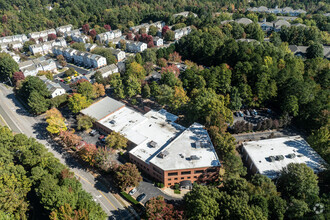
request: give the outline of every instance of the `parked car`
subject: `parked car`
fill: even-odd
[[[241,112],[243,111],[239,111],[240,118],[241,117],[243,117],[245,115]]]
[[[105,143],[106,139],[105,137],[101,139],[101,142]]]
[[[254,115],[258,115],[257,111],[254,109],[252,111],[253,116]]]
[[[137,198],[136,200],[139,202],[141,202],[146,196],[146,194],[142,193],[144,194],[140,194]]]
[[[130,194],[131,196],[136,192],[138,191],[136,190],[138,189],[134,188],[129,192],[129,196]]]
[[[249,110],[246,110],[245,113],[247,116],[250,116],[250,114]]]
[[[97,139],[101,140],[106,136],[102,135]]]
[[[89,134],[92,136],[94,136],[98,133],[97,132],[96,130],[92,130]]]
[[[236,112],[233,114],[237,117],[239,117],[239,113],[237,112]]]

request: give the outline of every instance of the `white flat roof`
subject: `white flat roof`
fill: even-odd
[[[161,151],[165,151],[169,154],[163,158],[156,155],[149,161],[163,170],[168,170],[189,169],[207,167],[220,166],[219,160],[212,143],[207,132],[202,125],[195,123],[192,125],[183,132],[175,139],[165,147]]]
[[[272,179],[277,177],[280,171],[290,163],[304,163],[308,166],[313,169],[316,173],[324,169],[324,165],[326,162],[317,154],[315,150],[311,148],[307,142],[300,136],[292,136],[288,137],[285,137],[255,141],[247,142],[243,143],[243,149],[249,156],[253,162],[259,173],[267,176]],[[269,157],[272,156],[276,157],[278,155],[283,155],[284,159],[282,160],[276,160],[272,162]],[[295,158],[289,158],[288,154],[295,154]]]
[[[137,146],[129,152],[142,160],[147,162],[154,153],[166,144],[173,138],[183,131],[185,128],[173,122],[173,119],[177,119],[173,115],[163,110],[158,112],[154,111],[150,111],[144,115],[128,107],[124,107],[115,112],[107,117],[98,122],[114,131],[119,132],[123,135],[130,141],[137,145]],[[149,143],[152,141],[158,144],[156,147],[150,147]]]

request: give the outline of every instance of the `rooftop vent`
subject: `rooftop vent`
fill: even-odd
[[[192,160],[199,160],[200,158],[199,157],[195,155],[191,155],[190,158]]]
[[[289,154],[288,153],[287,157],[292,159],[296,157],[297,156],[293,153]]]
[[[164,150],[166,151],[160,152],[157,156],[160,158],[164,158],[169,154],[168,151]]]
[[[159,145],[154,141],[150,141],[149,144],[150,147],[155,148]]]
[[[116,124],[116,121],[114,120],[112,120],[108,123],[112,124]]]
[[[279,161],[284,159],[284,156],[282,155],[279,155],[275,156],[275,158],[278,162]]]
[[[195,144],[195,148],[197,148],[197,149],[202,147],[202,145],[200,141],[196,141]]]
[[[270,162],[274,162],[275,161],[275,157],[274,156],[270,156],[269,159]]]

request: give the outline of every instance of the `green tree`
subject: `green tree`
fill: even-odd
[[[232,154],[227,155],[224,159],[225,178],[237,177],[241,176],[245,176],[247,172],[246,168],[243,166],[242,159],[238,156],[232,153]]]
[[[81,51],[86,51],[85,44],[82,42],[76,42],[74,43],[70,46],[74,49]]]
[[[323,126],[319,129],[313,132],[312,133],[308,138],[307,140],[308,142],[322,157],[323,158],[330,164],[330,134],[328,125],[324,125],[326,126]]]
[[[287,167],[282,170],[280,175],[278,179],[278,189],[282,194],[283,197],[289,199],[290,197],[307,202],[309,204],[313,204],[318,198],[319,190],[317,177],[314,173],[313,169],[309,168],[306,164],[289,163]]]
[[[127,144],[128,140],[123,136],[120,133],[113,131],[106,137],[105,141],[108,148],[119,149],[123,149],[127,147]]]
[[[151,90],[148,83],[146,83],[142,88],[142,94],[143,98],[149,98],[151,94]]]
[[[137,53],[135,57],[135,59],[137,63],[142,65],[143,63],[142,58],[140,53]]]
[[[310,59],[319,57],[323,57],[323,47],[322,45],[318,43],[315,43],[313,44],[307,48],[306,55],[306,57]]]
[[[164,38],[166,41],[174,41],[175,37],[175,35],[174,31],[170,30],[169,30],[167,31],[166,32]]]
[[[31,111],[35,114],[40,114],[48,110],[49,104],[48,100],[44,98],[41,94],[36,91],[32,91],[28,99],[28,104],[31,109]]]
[[[36,44],[36,42],[31,40],[24,42],[23,47],[23,51],[25,52],[29,52],[30,50],[29,51],[29,46],[32,45]]]
[[[238,89],[235,87],[234,86],[231,90],[231,101],[230,105],[232,110],[239,110],[241,108],[242,104],[242,100],[239,93]]]
[[[157,27],[156,27],[153,25],[152,24],[149,28],[149,32],[148,33],[149,35],[156,36],[156,35],[158,31]]]
[[[219,205],[217,201],[220,197],[220,193],[218,189],[213,187],[209,187],[195,184],[191,191],[187,193],[184,197],[184,201],[186,205],[186,212],[185,212],[189,220],[190,219],[197,219],[195,220],[204,219],[215,219],[219,215],[220,211]]]
[[[157,60],[157,57],[155,49],[147,48],[149,49],[144,50],[142,54],[143,61],[146,62],[152,62],[150,63],[155,64]]]
[[[7,81],[9,77],[11,79],[14,73],[17,72],[18,72],[19,68],[18,65],[10,55],[6,53],[0,53],[0,80],[5,81]]]
[[[33,76],[30,76],[26,77],[22,84],[22,87],[19,89],[18,94],[25,99],[27,99],[29,98],[31,93],[35,91],[43,97],[49,97],[50,95],[49,91],[48,91],[46,86],[44,82],[38,77]]]
[[[95,94],[94,91],[93,86],[90,82],[86,81],[79,83],[77,88],[77,92],[83,96],[84,96],[89,100],[95,98]]]
[[[30,190],[31,186],[31,182],[27,176],[24,168],[20,165],[14,165],[14,163],[5,164],[2,162],[0,162],[0,190],[1,194],[0,199],[0,210],[4,211],[9,214],[13,214],[15,217],[15,219],[26,219],[26,214],[29,205],[27,199],[27,195]]]
[[[93,124],[95,121],[96,120],[91,117],[87,115],[83,115],[81,114],[77,116],[77,129],[80,130],[87,130],[92,127],[93,127]]]
[[[82,109],[87,108],[90,104],[90,103],[86,97],[80,94],[76,94],[78,93],[74,94],[68,99],[68,104],[69,108],[73,113],[77,113],[81,111]]]
[[[291,95],[286,98],[285,97],[284,104],[282,106],[284,112],[286,112],[293,115],[293,116],[297,116],[299,112],[299,107],[298,98],[296,96],[292,95]]]
[[[291,219],[298,219],[304,217],[306,213],[310,211],[307,203],[302,200],[294,199],[292,199],[289,204],[288,207],[288,211],[287,209],[286,215]]]

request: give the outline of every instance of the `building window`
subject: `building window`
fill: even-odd
[[[174,178],[174,180],[178,180],[178,178]]]
[[[173,173],[168,173],[168,176],[174,176],[178,175],[178,172],[171,172]]]
[[[180,175],[186,175],[191,174],[191,171],[185,171],[180,173],[182,174]]]
[[[185,178],[183,177],[181,177],[181,180]]]
[[[169,178],[168,181],[171,181],[171,178]]]
[[[192,177],[187,177],[187,179],[190,179]]]
[[[197,179],[199,177],[195,176],[193,177]]]
[[[203,170],[195,170],[194,172],[195,174],[202,173],[205,171]]]
[[[171,185],[171,183],[168,183],[168,185]]]

